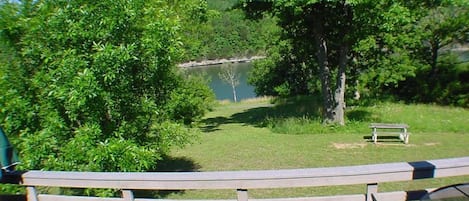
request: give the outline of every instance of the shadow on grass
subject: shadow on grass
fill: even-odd
[[[193,160],[186,157],[178,157],[164,156],[162,160],[158,161],[157,166],[157,168],[153,171],[158,172],[197,172],[201,167],[201,166],[193,161]]]
[[[373,113],[369,112],[369,111],[357,109],[358,110],[354,110],[348,111],[346,115],[349,120],[352,121],[358,121],[362,122],[365,121],[367,122],[376,121],[375,117],[374,119],[373,117]]]
[[[400,136],[377,136],[377,142],[398,142],[402,143],[402,140],[398,137]],[[366,136],[363,136],[363,139],[367,140],[367,142],[373,142],[372,140],[371,133],[370,131],[370,135]]]
[[[321,122],[322,116],[322,104],[320,96],[299,96],[297,97],[275,99],[275,105],[269,106],[254,107],[235,114],[229,117],[216,117],[203,120],[204,125],[201,130],[205,132],[211,132],[219,130],[219,126],[223,124],[238,123],[259,127],[266,127],[269,123],[276,122],[279,120],[292,118],[315,119]],[[360,109],[350,109],[347,113],[347,119],[351,121],[367,122],[376,121],[372,113],[368,111]]]
[[[162,160],[158,161],[157,168],[152,172],[198,172],[201,166],[193,161],[193,160],[186,157],[176,157],[166,156]],[[134,191],[135,197],[142,198],[154,198],[159,199],[166,198],[171,195],[176,194],[182,194],[186,191],[182,190],[162,190],[158,191],[150,190],[137,190],[139,191]]]
[[[302,117],[312,118],[316,118],[320,117],[321,112],[320,108],[320,102],[317,97],[309,96],[297,96],[299,97],[277,99],[275,105],[271,106],[266,106],[254,107],[235,114],[229,117],[219,117],[209,118],[202,121],[205,125],[202,129],[202,131],[207,132],[211,132],[219,130],[219,126],[223,124],[236,123],[240,123],[253,126],[260,127],[266,127],[266,122],[270,119],[276,119]]]
[[[219,116],[217,117],[204,119],[202,122],[205,126],[201,127],[201,131],[208,133],[213,132],[219,130],[220,125],[234,123],[242,123],[247,125],[262,126],[266,119],[276,114],[274,107],[270,107],[262,106],[263,107],[251,108],[246,110],[242,112],[234,114],[229,117],[223,117]]]
[[[202,131],[207,133],[212,132],[219,130],[219,126],[223,124],[234,123],[235,123],[231,118],[221,117],[215,117],[213,118],[209,118],[202,120],[202,123],[206,126],[201,127],[201,129]]]

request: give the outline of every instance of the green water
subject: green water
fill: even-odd
[[[211,81],[209,85],[214,92],[216,96],[217,100],[229,100],[233,101],[233,97],[231,85],[222,81],[218,75],[221,70],[221,65],[210,65],[212,66],[196,67],[188,68],[187,71],[194,74],[202,74],[208,77]],[[233,66],[236,73],[240,76],[239,80],[240,84],[236,86],[237,99],[240,100],[252,98],[257,97],[254,91],[254,87],[247,83],[248,73],[252,67],[252,63],[234,63]]]

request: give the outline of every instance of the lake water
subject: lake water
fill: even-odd
[[[212,66],[195,67],[187,68],[187,71],[192,74],[202,74],[207,77],[211,80],[210,84],[210,88],[214,91],[217,100],[229,100],[233,101],[233,97],[231,85],[221,80],[218,74],[221,72],[221,65],[210,65]],[[234,63],[233,66],[236,73],[240,75],[239,82],[240,84],[236,86],[236,90],[237,96],[238,101],[242,100],[256,97],[253,86],[249,85],[247,82],[248,73],[252,67],[252,63]]]
[[[187,72],[197,74],[202,74],[206,76],[211,80],[210,87],[214,92],[216,96],[217,100],[229,100],[233,101],[232,90],[230,84],[226,83],[220,79],[218,75],[221,70],[221,65],[210,65],[212,66],[194,67],[187,68]],[[237,98],[239,100],[247,99],[257,97],[254,91],[254,87],[247,83],[248,73],[252,67],[252,63],[235,63],[231,65],[235,68],[236,73],[240,74],[240,85],[236,86]],[[469,62],[469,51],[463,51],[457,52],[463,62]]]

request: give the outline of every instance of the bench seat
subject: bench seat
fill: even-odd
[[[372,129],[372,140],[375,144],[377,143],[378,133],[383,134],[397,134],[399,135],[399,139],[403,141],[407,145],[409,141],[409,133],[407,132],[409,127],[407,124],[403,124],[385,123],[371,123],[369,127]]]

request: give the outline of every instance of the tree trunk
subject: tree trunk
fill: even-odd
[[[234,102],[237,102],[237,97],[236,90],[235,86],[236,86],[234,82],[232,82],[231,87],[232,85],[232,90]]]
[[[341,8],[343,11],[343,16],[342,33],[341,31],[342,36],[342,40],[339,51],[339,59],[336,86],[334,97],[335,102],[334,103],[335,108],[333,112],[334,114],[334,122],[341,125],[345,125],[345,114],[346,104],[345,100],[346,80],[346,69],[348,61],[348,56],[350,45],[347,39],[348,31],[352,28],[353,18],[353,14],[352,10],[346,2],[347,1],[341,1]]]
[[[430,63],[431,67],[431,70],[429,78],[431,79],[436,78],[436,77],[438,73],[438,69],[437,65],[438,59],[438,51],[440,47],[440,42],[438,38],[436,37],[432,40],[431,45],[431,59]]]
[[[316,45],[317,50],[316,54],[318,62],[320,69],[321,87],[323,100],[324,114],[324,123],[329,124],[336,123],[336,115],[335,110],[334,97],[332,93],[330,74],[331,72],[327,56],[328,54],[327,43],[324,36],[322,24],[318,19],[313,22],[314,30],[314,37]]]
[[[353,99],[358,101],[359,99],[360,101],[360,91],[359,86],[360,88],[359,84],[359,80],[357,80],[359,79],[355,80],[355,90]]]
[[[315,15],[312,21],[313,34],[317,51],[316,53],[318,64],[320,69],[321,85],[324,109],[324,123],[329,124],[334,124],[345,125],[345,121],[344,119],[346,106],[345,101],[346,68],[348,61],[347,57],[349,49],[349,44],[347,40],[347,33],[352,27],[352,10],[345,0],[343,0],[332,6],[337,6],[337,8],[342,10],[338,12],[344,17],[334,26],[338,26],[342,40],[338,50],[339,52],[337,75],[337,79],[335,84],[332,79],[332,75],[331,65],[328,58],[328,46],[326,38],[325,27],[331,25],[325,25],[325,17],[321,9],[317,9],[318,15]],[[318,5],[325,9],[331,9],[324,5]]]
[[[227,83],[231,85],[232,89],[233,98],[234,102],[237,102],[236,86],[239,85],[239,76],[240,75],[236,74],[235,70],[231,64],[227,64],[229,65],[223,65],[222,67],[222,71],[217,75],[221,78],[220,79]]]
[[[345,93],[346,75],[346,71],[345,73],[347,62],[348,47],[345,44],[341,46],[339,58],[339,66],[336,84],[336,88],[335,92],[334,97],[335,102],[334,103],[335,107],[333,112],[334,114],[334,121],[332,121],[341,125],[345,125],[345,118],[344,120],[346,104],[345,101]]]

